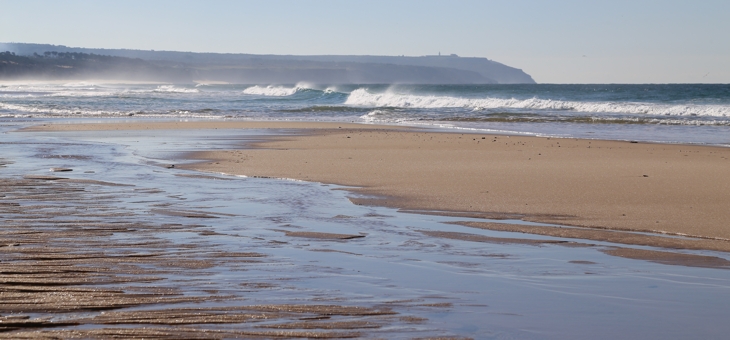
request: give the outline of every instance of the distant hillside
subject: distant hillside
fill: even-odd
[[[453,55],[447,56],[433,56],[411,57],[385,56],[271,56],[275,58],[285,58],[320,61],[347,62],[375,63],[401,65],[435,67],[448,68],[460,70],[477,72],[484,77],[501,84],[528,83],[535,83],[531,76],[521,70],[484,58],[466,57],[460,57]]]
[[[111,79],[144,81],[189,82],[191,70],[156,65],[152,63],[139,59],[126,58],[74,52],[52,52],[48,51],[41,54],[36,54],[29,56],[17,55],[12,52],[0,52],[0,79],[13,80],[56,80],[79,79]]]
[[[47,69],[42,73],[37,73],[40,69],[31,67],[25,68],[27,72],[24,76],[14,73],[14,77],[41,78],[47,75],[70,78],[115,76],[118,80],[150,80],[188,82],[195,81],[221,81],[235,83],[257,83],[261,84],[306,82],[328,84],[359,83],[471,84],[518,83],[534,83],[533,79],[521,70],[483,58],[463,58],[456,56],[395,57],[391,56],[306,56],[200,53],[186,52],[75,48],[57,45],[13,43],[0,43],[0,52],[9,51],[18,56],[27,57],[38,62],[47,63],[55,53],[74,53],[100,57],[105,56],[120,58],[114,62],[77,64],[73,72]],[[0,71],[0,79],[7,79],[8,73]],[[104,71],[102,64],[113,68]]]
[[[144,81],[189,82],[191,70],[156,65],[140,59],[126,58],[74,52],[47,52],[30,56],[16,55],[14,52],[0,52],[0,79],[11,80],[57,80],[80,79],[110,79]]]

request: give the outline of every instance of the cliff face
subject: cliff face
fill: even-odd
[[[296,83],[302,81],[316,83],[339,84],[356,83],[360,84],[389,83],[433,84],[494,84],[535,83],[533,79],[523,71],[483,58],[463,58],[455,56],[398,57],[390,56],[300,56],[204,53],[110,49],[92,49],[40,44],[0,43],[0,52],[9,51],[16,55],[29,58],[27,64],[46,64],[60,53],[64,55],[91,55],[98,59],[102,57],[117,57],[114,61],[108,59],[103,62],[87,62],[73,66],[73,71],[49,68],[38,74],[39,67],[20,68],[0,65],[6,72],[0,71],[0,77],[7,80],[11,73],[14,78],[41,78],[47,76],[72,78],[115,75],[115,79],[174,81],[192,81],[196,80],[223,81],[235,83]]]

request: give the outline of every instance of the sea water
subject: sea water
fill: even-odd
[[[635,85],[608,84],[568,85],[534,84],[522,85],[326,85],[300,84],[290,85],[146,84],[142,85],[81,83],[51,84],[16,83],[0,85],[0,118],[8,120],[23,118],[110,118],[117,117],[189,119],[237,119],[311,121],[332,121],[408,125],[467,131],[583,138],[722,145],[730,145],[730,85],[716,84],[657,84]]]

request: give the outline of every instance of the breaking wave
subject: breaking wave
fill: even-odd
[[[211,109],[187,110],[175,110],[153,111],[148,112],[135,110],[126,111],[122,110],[117,111],[109,110],[99,110],[84,108],[68,108],[48,107],[29,105],[21,105],[5,103],[0,102],[0,114],[4,117],[103,117],[137,116],[156,117],[168,117],[172,116],[177,117],[202,118],[216,118],[220,117],[217,110]],[[9,111],[9,113],[4,113],[1,111]]]
[[[101,110],[76,109],[72,108],[62,108],[44,107],[29,105],[21,105],[4,103],[0,103],[0,110],[5,110],[17,113],[23,113],[27,116],[33,116],[39,114],[45,116],[66,116],[64,117],[73,116],[120,116],[134,114],[131,112],[113,111]]]
[[[465,98],[445,96],[432,96],[400,94],[389,92],[374,94],[362,88],[352,91],[345,103],[347,105],[369,107],[421,108],[425,109],[446,108],[465,108],[475,110],[498,109],[516,109],[562,111],[571,111],[591,113],[612,113],[683,116],[704,116],[725,117],[730,116],[730,106],[722,105],[685,104],[681,105],[625,102],[588,102],[566,101],[534,98],[526,99],[480,98]]]
[[[11,98],[36,97],[95,97],[112,95],[113,93],[95,85],[75,84],[63,84],[65,85],[51,86],[42,86],[24,85],[4,86],[0,92],[0,97]]]
[[[201,92],[197,89],[192,88],[184,88],[176,87],[172,85],[161,85],[154,89],[153,92],[164,93],[197,93]]]
[[[280,112],[294,113],[311,112],[321,112],[325,113],[327,112],[352,113],[369,112],[370,110],[369,108],[355,107],[351,106],[331,105],[317,105],[313,106],[308,106],[299,108],[289,109],[284,109]]]
[[[265,86],[257,85],[249,87],[243,90],[244,94],[261,96],[282,97],[286,97],[302,92],[309,92],[315,94],[346,94],[339,90],[336,86],[331,86],[324,88],[303,82],[301,82],[292,87],[288,87],[279,85],[271,85]]]
[[[612,124],[635,125],[670,125],[693,126],[730,126],[730,120],[724,119],[707,119],[703,120],[695,119],[678,119],[646,117],[624,117],[568,116],[559,116],[555,117],[547,116],[514,116],[510,117],[488,116],[484,117],[457,117],[440,119],[441,121],[458,122],[486,122],[509,123],[569,123],[592,124]]]
[[[300,90],[305,88],[297,86],[290,88],[279,86],[268,86],[264,87],[262,86],[256,85],[251,87],[247,88],[243,91],[244,94],[255,95],[268,96],[281,97],[288,96],[292,95],[296,93]]]

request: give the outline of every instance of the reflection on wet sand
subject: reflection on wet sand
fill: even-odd
[[[219,338],[259,336],[268,337],[344,338],[361,336],[363,333],[348,330],[375,329],[401,320],[390,316],[399,314],[388,308],[321,304],[247,305],[242,295],[205,287],[198,282],[191,284],[183,277],[202,278],[211,274],[208,270],[216,267],[234,271],[245,271],[248,264],[261,264],[267,261],[267,255],[254,252],[218,251],[207,242],[175,242],[155,236],[160,231],[182,233],[199,231],[200,225],[158,224],[135,221],[134,212],[115,207],[115,200],[99,198],[107,193],[99,187],[80,186],[78,182],[55,181],[28,175],[25,179],[1,179],[0,184],[4,196],[0,202],[0,213],[5,221],[0,237],[0,337],[15,338],[77,338],[122,336],[164,338],[214,337]],[[274,288],[275,284],[267,283],[242,283],[246,292]],[[202,302],[220,304],[216,307],[178,307]],[[55,330],[57,327],[86,325],[84,329]],[[135,325],[134,329],[110,328],[106,325]],[[158,328],[185,324],[185,328]],[[121,311],[140,307],[147,307],[143,310]],[[220,325],[237,325],[234,330]],[[205,325],[215,325],[214,330]]]
[[[699,250],[703,249],[721,251],[725,252],[730,251],[730,241],[724,240],[690,237],[673,237],[656,234],[607,230],[603,229],[572,227],[525,225],[488,222],[462,222],[454,223],[468,227],[498,231],[514,232],[557,237],[588,240],[633,245],[658,247],[676,249],[692,249]]]
[[[609,238],[614,234],[583,235],[584,229],[531,224],[516,215],[412,214],[391,209],[351,204],[341,187],[294,181],[245,178],[193,172],[164,165],[185,163],[175,152],[230,147],[240,130],[216,135],[193,130],[185,134],[53,133],[3,134],[10,143],[0,145],[6,166],[0,169],[0,309],[0,338],[100,338],[123,337],[166,338],[350,338],[612,338],[723,337],[730,329],[721,319],[730,299],[725,293],[730,285],[730,271],[724,270],[727,253],[693,249],[676,251],[635,233],[626,239]],[[47,177],[52,167],[73,168],[72,172],[52,173],[61,176]],[[689,238],[666,237],[671,242],[697,241]],[[89,155],[85,157],[57,157],[53,155]],[[11,143],[23,139],[23,148]]]
[[[721,268],[730,269],[730,261],[718,257],[679,253],[674,252],[615,247],[600,250],[605,254],[640,260],[645,260],[670,265],[678,265],[694,267],[717,268]],[[457,232],[421,231],[425,234],[433,237],[437,237],[474,242],[479,242],[501,244],[516,244],[539,245],[553,244],[570,247],[591,247],[597,245],[578,242],[559,240],[529,239],[494,237]],[[593,264],[589,261],[570,261],[571,263],[584,264]],[[489,223],[492,225],[499,225],[494,223]],[[515,229],[520,229],[517,225]],[[467,224],[463,222],[461,224]]]
[[[693,267],[717,268],[730,269],[730,261],[725,259],[713,256],[707,256],[674,252],[650,250],[617,247],[608,249],[602,250],[606,254],[628,258],[642,260],[646,260],[659,263],[671,265],[679,265]]]

